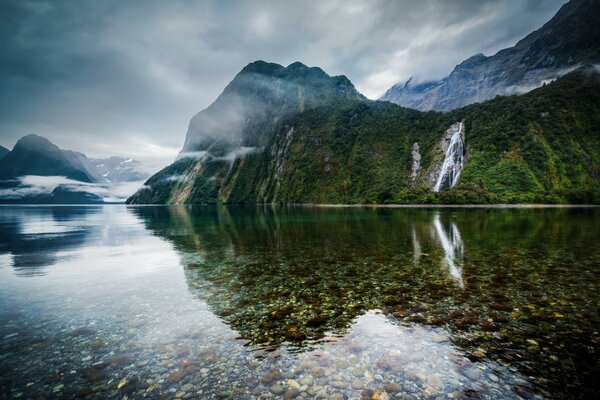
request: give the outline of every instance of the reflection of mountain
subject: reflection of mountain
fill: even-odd
[[[90,232],[89,226],[84,227],[81,221],[91,213],[97,212],[96,208],[85,207],[7,207],[0,212],[0,254],[10,254],[12,259],[12,265],[18,275],[31,276],[45,274],[45,267],[55,264],[58,260],[60,252],[81,246]]]
[[[318,339],[327,331],[340,332],[346,329],[354,318],[367,309],[393,306],[410,302],[415,292],[420,289],[426,292],[432,284],[450,293],[455,280],[462,286],[461,263],[462,242],[455,224],[451,224],[448,233],[442,227],[439,215],[423,210],[407,213],[402,211],[345,209],[341,210],[252,208],[195,208],[179,207],[157,208],[133,209],[157,235],[165,237],[174,243],[184,259],[190,288],[211,305],[214,312],[226,320],[246,338],[257,343],[279,344],[287,340],[295,342]],[[424,262],[412,263],[411,230],[414,223],[419,226],[420,246],[431,255]],[[427,280],[417,279],[424,274],[428,276]]]
[[[246,338],[256,343],[278,344],[283,342],[320,339],[326,331],[342,332],[350,325],[352,320],[367,309],[394,305],[404,302],[402,287],[424,285],[411,281],[414,273],[410,260],[409,224],[402,217],[398,222],[390,210],[348,210],[211,208],[200,213],[186,207],[154,208],[136,208],[135,213],[144,219],[149,229],[175,243],[185,262],[190,288],[209,303],[214,312],[226,320]],[[429,271],[433,280],[448,281],[440,268]],[[428,213],[420,213],[426,219]]]
[[[212,311],[253,344],[279,346],[286,342],[305,345],[326,335],[345,334],[356,317],[368,309],[380,308],[391,317],[420,324],[441,326],[452,333],[452,340],[474,358],[508,359],[527,375],[545,376],[535,384],[557,393],[595,385],[588,371],[600,369],[599,361],[589,349],[600,353],[600,345],[594,340],[600,321],[597,294],[600,290],[600,274],[596,242],[600,234],[600,213],[593,209],[482,209],[478,210],[366,209],[141,207],[131,209],[154,234],[170,241],[183,259],[189,290],[207,303]],[[562,371],[559,379],[553,371]],[[569,382],[578,382],[574,389]]]

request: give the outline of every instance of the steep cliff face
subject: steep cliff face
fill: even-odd
[[[375,203],[400,202],[551,202],[600,201],[600,138],[597,134],[600,124],[600,80],[598,72],[592,69],[574,72],[544,87],[522,96],[499,98],[446,113],[424,112],[403,108],[388,102],[372,102],[357,96],[341,96],[304,109],[281,113],[277,121],[263,123],[272,130],[259,136],[253,129],[250,141],[243,138],[235,145],[225,145],[188,148],[196,157],[182,155],[178,161],[150,179],[144,188],[130,199],[131,203]]]
[[[175,163],[161,171],[150,179],[142,189],[132,197],[131,202],[170,203],[196,203],[228,201],[232,191],[243,184],[237,180],[242,170],[251,168],[271,141],[281,120],[291,115],[306,113],[315,108],[350,100],[360,102],[366,100],[345,76],[330,76],[318,67],[310,68],[299,62],[293,63],[287,67],[258,60],[246,66],[232,81],[214,103],[191,119],[183,148]]]
[[[505,49],[490,57],[479,54],[467,59],[456,67],[449,76],[438,82],[429,82],[416,85],[410,80],[405,84],[398,84],[389,89],[381,99],[405,106],[421,110],[451,110],[471,103],[484,101],[499,95],[521,94],[527,92],[561,76],[582,65],[600,63],[600,2],[593,0],[573,0],[565,4],[551,20],[538,30],[533,32],[520,41],[513,47]]]

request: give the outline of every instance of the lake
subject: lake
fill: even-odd
[[[16,207],[0,207],[0,398],[298,398],[365,399],[592,398],[600,391],[600,208],[342,208],[276,207],[138,207],[112,206]]]

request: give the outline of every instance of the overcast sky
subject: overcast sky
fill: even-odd
[[[107,1],[101,0],[53,1],[1,0],[0,8],[0,145],[11,148],[19,137],[32,132],[44,136],[63,148],[82,151],[90,156],[122,155],[157,165],[169,164],[182,146],[189,119],[212,102],[240,69],[250,62],[260,59],[287,65],[295,61],[322,68],[331,75],[346,75],[368,98],[378,98],[393,84],[413,76],[419,81],[443,78],[458,63],[476,53],[492,54],[502,48],[514,45],[518,40],[550,19],[565,0],[402,0],[379,1],[327,0],[303,1]]]

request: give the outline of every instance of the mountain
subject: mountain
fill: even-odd
[[[262,63],[270,71],[279,71],[278,75],[253,71],[247,77],[248,66],[237,76],[215,103],[192,119],[185,146],[178,160],[152,177],[127,201],[134,204],[153,203],[425,203],[600,202],[600,75],[595,68],[581,68],[551,83],[522,96],[499,97],[485,103],[472,105],[447,113],[417,111],[386,102],[367,100],[358,93],[347,79],[332,78],[320,71],[318,80],[308,79],[280,66]]]
[[[2,146],[0,146],[0,159],[1,159],[10,152],[10,150]]]
[[[183,148],[176,162],[156,174],[147,181],[143,189],[131,198],[130,202],[155,203],[215,202],[218,198],[226,201],[230,191],[244,183],[237,180],[237,172],[251,168],[248,164],[258,161],[265,148],[272,140],[280,125],[280,121],[292,115],[303,114],[323,105],[340,103],[345,100],[367,101],[345,76],[329,76],[320,68],[307,66],[297,61],[287,67],[262,61],[256,61],[246,66],[232,81],[209,107],[195,115],[190,122]]]
[[[149,174],[146,173],[142,163],[133,159],[113,156],[105,159],[92,159],[90,160],[98,174],[102,176],[106,180],[110,182],[130,182],[141,181],[148,178]]]
[[[518,42],[514,47],[504,49],[489,57],[482,54],[475,55],[456,66],[449,76],[438,82],[428,82],[414,85],[412,78],[404,84],[398,84],[389,89],[381,99],[415,109],[448,111],[472,103],[484,101],[499,95],[507,95],[524,93],[551,81],[580,66],[600,63],[600,0],[572,0],[563,6],[550,21]]]
[[[0,160],[0,180],[8,180],[27,175],[52,176],[62,176],[70,179],[88,183],[101,181],[102,178],[94,171],[94,167],[86,156],[80,153],[61,149],[43,137],[34,134],[25,136],[18,141],[11,152]]]
[[[38,204],[42,203],[59,204],[101,203],[105,201],[116,202],[121,201],[133,191],[129,182],[138,182],[148,177],[139,161],[117,157],[90,160],[86,155],[73,151],[61,149],[50,141],[38,135],[29,135],[20,139],[11,151],[0,159],[0,203],[27,203]]]

